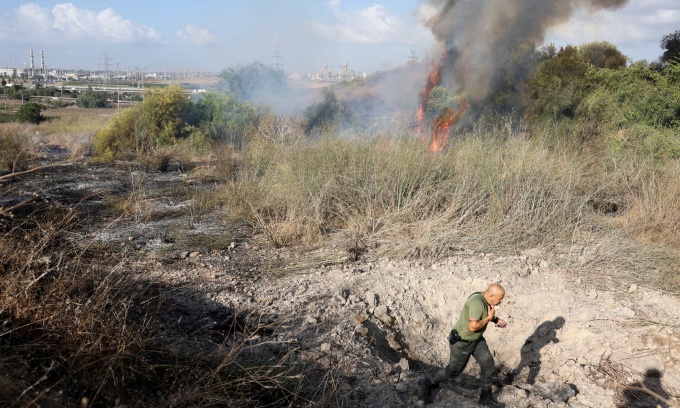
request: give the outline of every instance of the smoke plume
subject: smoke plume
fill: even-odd
[[[510,52],[523,43],[531,42],[541,45],[548,29],[556,25],[568,21],[574,12],[581,7],[592,13],[602,9],[615,9],[625,5],[628,0],[431,0],[430,2],[440,11],[428,22],[432,32],[445,49],[439,65],[441,72],[441,81],[455,92],[460,92],[473,101],[481,101],[488,95],[499,66]]]

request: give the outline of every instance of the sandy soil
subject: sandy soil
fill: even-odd
[[[513,256],[500,256],[467,252],[432,265],[385,260],[303,270],[272,278],[264,270],[262,278],[250,284],[239,282],[238,274],[215,275],[214,271],[221,270],[219,257],[202,255],[199,262],[188,258],[163,275],[187,278],[188,273],[233,281],[234,291],[214,292],[210,297],[224,303],[260,308],[286,321],[275,335],[278,341],[296,341],[311,359],[342,367],[347,401],[358,406],[419,406],[417,379],[424,373],[443,365],[448,359],[446,336],[469,293],[482,290],[491,282],[499,282],[506,287],[506,299],[497,313],[509,322],[506,329],[490,328],[485,335],[499,367],[495,394],[507,407],[578,407],[657,406],[658,400],[625,391],[627,386],[643,382],[660,395],[670,399],[680,395],[680,343],[677,324],[668,306],[676,303],[674,297],[649,288],[616,284],[600,286],[550,264],[549,255],[537,250]],[[462,376],[441,386],[433,407],[476,406],[478,367],[472,361]],[[233,250],[253,252],[252,247]]]

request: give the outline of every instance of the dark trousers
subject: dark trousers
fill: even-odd
[[[469,360],[470,356],[473,356],[481,368],[480,385],[480,389],[491,389],[492,383],[492,376],[495,369],[494,360],[490,352],[487,343],[483,337],[479,341],[470,342],[460,341],[450,346],[450,359],[448,365],[435,373],[431,381],[434,384],[438,384],[444,381],[448,378],[454,378],[463,372]]]

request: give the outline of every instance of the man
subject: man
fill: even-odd
[[[479,404],[487,406],[496,406],[498,402],[491,393],[492,375],[495,369],[494,361],[483,335],[489,323],[494,322],[498,328],[504,328],[507,323],[495,316],[495,307],[501,304],[506,292],[500,284],[492,284],[482,293],[476,292],[468,298],[450,336],[450,359],[447,366],[439,370],[432,376],[427,375],[418,382],[422,389],[424,404],[428,404],[434,401],[432,390],[438,387],[440,383],[449,378],[454,378],[464,371],[471,355],[475,358],[481,369],[480,381],[481,389]]]

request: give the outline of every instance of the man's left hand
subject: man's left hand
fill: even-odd
[[[500,318],[496,324],[496,327],[501,328],[505,328],[507,326],[507,322],[505,320],[501,319]]]

